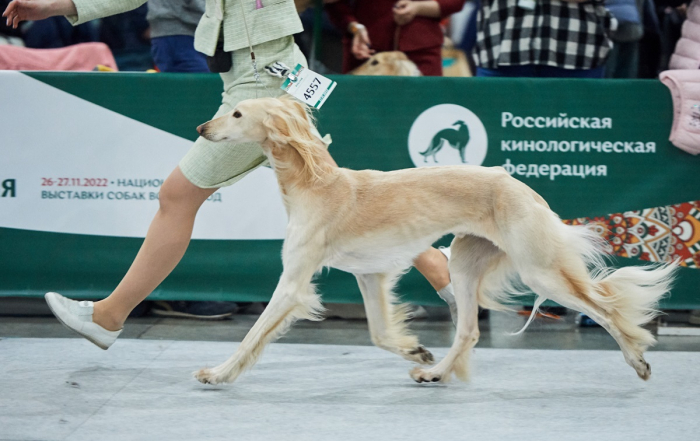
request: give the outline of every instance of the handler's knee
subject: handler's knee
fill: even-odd
[[[216,191],[216,189],[206,189],[200,188],[191,183],[182,173],[178,168],[164,181],[160,189],[159,198],[160,211],[165,214],[176,213],[189,214],[196,213],[199,208],[209,195]]]

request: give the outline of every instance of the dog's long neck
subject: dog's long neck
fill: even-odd
[[[271,145],[266,149],[272,166],[276,174],[283,195],[285,199],[297,193],[323,187],[333,179],[334,172],[338,167],[330,156],[324,143],[314,136],[311,141],[297,142],[293,141],[287,145]]]

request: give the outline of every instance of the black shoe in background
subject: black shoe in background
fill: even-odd
[[[158,316],[167,317],[181,318],[205,320],[222,320],[230,317],[237,312],[239,308],[237,304],[233,302],[217,301],[154,301],[151,309],[151,313]]]

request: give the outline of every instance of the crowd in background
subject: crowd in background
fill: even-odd
[[[349,73],[377,52],[401,51],[414,63],[423,75],[441,75],[444,67],[455,61],[453,56],[446,56],[447,45],[452,55],[456,51],[469,66],[467,75],[492,76],[556,76],[638,78],[656,78],[660,72],[668,68],[669,60],[679,39],[686,12],[686,2],[682,0],[660,0],[550,1],[537,3],[533,0],[438,0],[434,1],[386,0],[325,0],[321,26],[321,39],[314,44],[314,25],[318,22],[312,1],[296,1],[306,31],[294,37],[309,60],[313,49],[317,58],[316,69],[326,73]],[[37,49],[59,48],[89,42],[103,42],[111,50],[119,70],[130,71],[207,72],[205,56],[195,52],[193,46],[194,29],[204,10],[204,0],[173,1],[153,0],[133,11],[73,27],[62,17],[24,23],[16,30],[0,22],[0,43]],[[11,0],[0,0],[0,9],[4,10]]]

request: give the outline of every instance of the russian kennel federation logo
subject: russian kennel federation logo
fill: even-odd
[[[488,141],[486,131],[480,119],[471,111],[461,106],[453,104],[442,104],[430,108],[420,114],[411,127],[408,139],[408,145],[409,153],[414,164],[418,167],[440,165],[481,165],[486,157]]]

